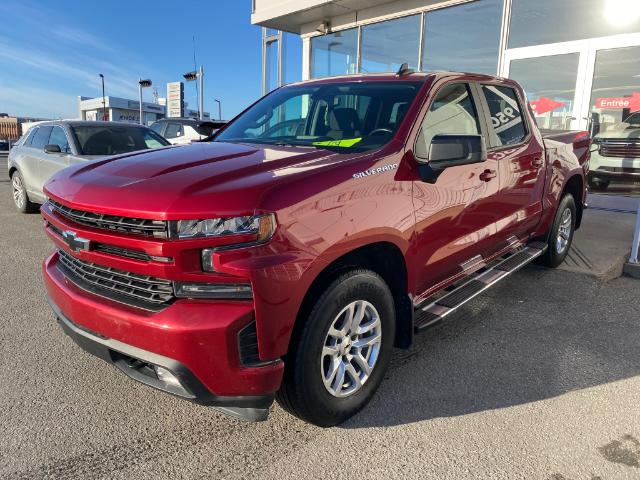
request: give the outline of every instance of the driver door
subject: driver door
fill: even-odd
[[[495,204],[498,200],[499,188],[499,169],[495,159],[488,159],[484,162],[447,168],[439,175],[434,184],[418,180],[414,182],[413,197],[416,220],[416,250],[417,254],[416,283],[418,296],[456,275],[471,271],[481,265],[483,259],[498,251],[497,239],[498,231]],[[433,84],[437,92],[423,114],[413,153],[419,161],[427,161],[432,137],[441,134],[475,135],[480,134],[486,137],[487,129],[475,88],[467,82]]]

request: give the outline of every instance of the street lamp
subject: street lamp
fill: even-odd
[[[102,85],[102,96],[103,114],[102,119],[104,122],[106,115],[106,110],[105,93],[104,80],[104,76],[101,72],[99,75],[101,79]]]
[[[184,79],[188,82],[197,80],[198,78],[200,81],[200,88],[199,109],[199,119],[203,121],[203,108],[204,90],[203,92],[204,85],[203,83],[204,71],[201,65],[199,71],[194,71],[188,72],[183,75]]]
[[[152,85],[152,81],[149,79],[144,79],[140,78],[138,83],[139,85],[139,122],[142,126],[144,124],[143,119],[143,110],[142,93],[142,89],[145,88],[149,87]]]
[[[214,103],[215,101],[218,105],[219,115],[219,120],[222,120],[221,109],[221,101],[218,99],[214,99]]]

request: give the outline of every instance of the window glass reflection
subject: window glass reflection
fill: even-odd
[[[357,57],[357,46],[358,36],[357,29],[354,28],[312,38],[311,43],[312,78],[316,78],[349,74],[356,73]]]
[[[514,48],[539,44],[543,44],[567,41],[640,31],[640,0],[512,0],[511,21],[509,33],[509,48]]]
[[[362,27],[362,51],[361,72],[365,73],[374,72],[396,72],[403,63],[407,62],[410,68],[418,69],[420,27],[421,15],[414,15],[369,25]]]
[[[425,31],[422,70],[447,70],[483,73],[495,75],[497,71],[503,4],[503,0],[480,0],[469,3],[428,12],[425,16]]]

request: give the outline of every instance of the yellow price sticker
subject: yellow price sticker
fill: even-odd
[[[335,140],[325,141],[313,142],[313,146],[325,146],[344,147],[348,148],[353,146],[363,140],[361,136],[360,138],[349,139]]]

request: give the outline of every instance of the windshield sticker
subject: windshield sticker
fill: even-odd
[[[313,142],[313,146],[325,146],[344,147],[348,148],[353,146],[363,140],[360,136],[360,138],[348,139],[337,140],[325,141]]]
[[[381,173],[390,171],[398,169],[398,164],[393,164],[387,165],[373,169],[362,172],[360,172],[353,174],[353,179],[358,179],[374,175]]]

